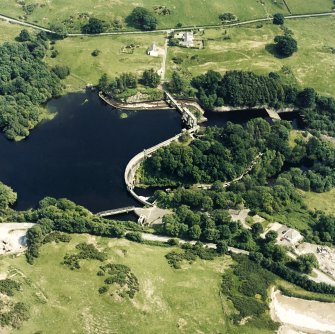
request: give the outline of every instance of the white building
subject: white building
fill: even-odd
[[[286,240],[291,244],[294,245],[300,242],[303,238],[303,237],[298,231],[291,228],[284,233],[284,234],[282,238]]]
[[[156,45],[156,43],[153,43],[149,48],[147,52],[148,55],[153,57],[157,57],[159,56],[158,49]]]
[[[183,40],[179,43],[182,45],[186,47],[193,47],[194,45],[194,35],[192,31],[188,32],[185,32],[183,35]]]

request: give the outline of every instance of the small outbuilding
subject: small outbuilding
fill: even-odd
[[[300,242],[303,238],[303,237],[298,231],[291,228],[284,233],[284,234],[282,238],[286,240],[291,244],[294,245]]]
[[[153,43],[149,48],[147,52],[148,55],[153,57],[157,57],[159,56],[158,49],[156,43]]]

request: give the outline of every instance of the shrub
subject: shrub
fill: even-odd
[[[141,233],[137,232],[128,232],[126,235],[126,237],[128,240],[140,243],[144,242],[143,241]]]
[[[92,51],[91,55],[95,57],[96,57],[102,52],[98,49],[96,49]]]

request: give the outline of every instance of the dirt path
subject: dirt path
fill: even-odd
[[[279,333],[284,334],[303,333],[308,334],[331,333],[335,333],[335,303],[327,303],[315,301],[304,300],[304,299],[288,297],[281,294],[280,291],[276,291],[273,289],[271,294],[270,313],[273,320],[281,323],[282,325],[278,332]]]
[[[144,240],[151,241],[155,241],[166,242],[172,238],[173,237],[160,236],[162,235],[156,235],[148,233],[142,233],[142,237]],[[243,254],[247,255],[250,253],[249,252],[244,250],[233,247],[228,247],[228,250],[234,253],[239,254]],[[180,243],[183,244],[184,244],[188,242],[191,244],[194,244],[198,241],[190,240],[186,240],[177,238]],[[211,249],[216,249],[216,244],[214,243],[203,243],[204,245]]]
[[[335,279],[333,279],[333,278],[322,271],[318,269],[314,268],[313,271],[314,276],[308,275],[308,278],[318,283],[325,283],[330,285],[335,286]],[[298,256],[289,251],[288,250],[287,255],[290,257],[295,260],[297,257]]]

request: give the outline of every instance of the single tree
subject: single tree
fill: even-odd
[[[274,40],[275,44],[275,49],[278,54],[283,57],[287,57],[291,56],[294,52],[297,52],[298,48],[297,42],[293,37],[286,35],[284,36],[276,36]]]
[[[105,22],[99,19],[95,18],[91,17],[93,18],[90,18],[88,23],[83,26],[82,27],[81,32],[87,34],[98,34],[103,33],[106,29],[106,27]]]
[[[149,11],[146,9],[142,7],[136,7],[128,17],[127,19],[128,23],[129,24],[139,29],[144,30],[155,30],[157,25],[157,20],[155,16]]]
[[[70,74],[70,70],[68,66],[62,65],[56,65],[56,66],[52,68],[52,70],[60,79],[64,79]]]
[[[226,254],[228,251],[228,246],[226,242],[222,240],[219,240],[216,245],[216,247],[217,253],[222,254]]]
[[[154,69],[148,69],[150,70],[145,70],[142,75],[141,82],[144,85],[152,88],[156,88],[159,85],[160,81],[160,77]]]
[[[26,29],[25,29],[21,30],[21,31],[18,37],[17,38],[18,41],[23,42],[29,41],[31,38],[30,34],[29,33]]]
[[[273,15],[273,24],[278,25],[283,25],[284,23],[284,19],[285,21],[284,15],[280,13],[277,13]]]

